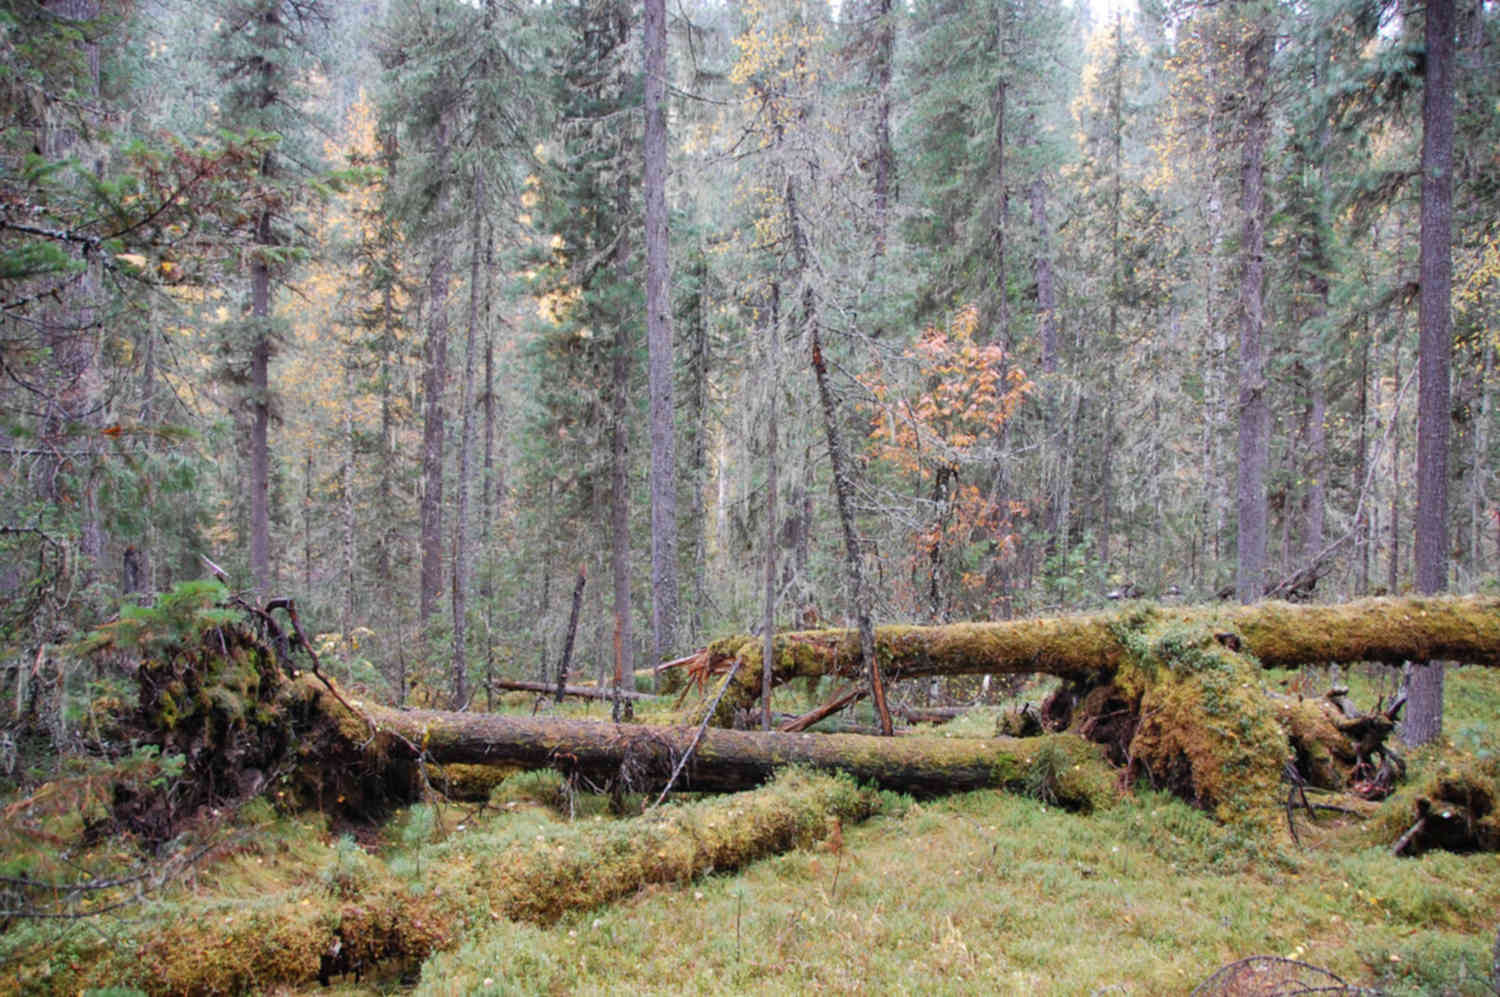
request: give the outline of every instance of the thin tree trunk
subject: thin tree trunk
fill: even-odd
[[[1399,592],[1400,504],[1401,433],[1400,428],[1401,342],[1399,332],[1392,344],[1393,386],[1391,409],[1392,431],[1391,485],[1389,517],[1390,545],[1388,563],[1387,591],[1392,594]]]
[[[614,686],[618,690],[624,686],[625,676],[634,674],[633,652],[634,646],[630,569],[628,410],[630,344],[627,330],[632,327],[623,314],[617,322],[612,360],[611,419],[611,557],[614,625],[613,640]],[[629,253],[627,240],[622,236],[617,240],[615,263],[619,280],[623,285],[628,279]],[[625,225],[629,209],[628,176],[622,171],[617,192],[617,216],[621,225]],[[620,721],[621,701],[616,698],[613,718]]]
[[[1365,333],[1360,347],[1361,359],[1358,403],[1359,421],[1358,442],[1354,494],[1361,494],[1369,477],[1369,455],[1368,438],[1370,333],[1367,316],[1365,323]],[[1356,595],[1363,596],[1369,592],[1372,533],[1370,527],[1371,513],[1366,512],[1364,522],[1356,522],[1358,552],[1356,562]]]
[[[888,737],[893,731],[874,643],[873,626],[864,576],[863,557],[854,523],[853,484],[838,425],[836,406],[828,380],[815,293],[809,281],[811,276],[807,239],[799,213],[795,181],[788,176],[784,196],[787,221],[791,235],[798,280],[802,288],[802,320],[811,340],[811,362],[818,390],[829,451],[837,507],[844,540],[851,601],[864,655],[863,660],[882,733]]]
[[[461,426],[458,444],[458,465],[456,506],[453,526],[451,599],[453,626],[451,670],[451,701],[453,710],[464,709],[469,700],[467,655],[467,602],[470,554],[468,535],[470,479],[474,432],[473,420],[474,390],[481,284],[483,178],[476,168],[471,187],[470,280],[463,377],[460,396]]]
[[[678,603],[675,439],[673,389],[674,368],[670,298],[668,212],[666,202],[666,27],[665,0],[645,0],[644,29],[645,81],[644,181],[646,260],[646,294],[651,442],[653,655],[657,661],[665,660],[675,648]]]
[[[1008,210],[1008,195],[1005,184],[1005,115],[1007,95],[1007,82],[1003,74],[997,81],[993,98],[995,121],[994,144],[995,170],[994,187],[998,201],[991,236],[994,255],[994,270],[996,285],[991,311],[989,341],[1008,349],[1008,305],[1006,281],[1006,229]],[[999,30],[1001,38],[1000,46],[1003,50],[1003,27]]]
[[[262,255],[257,254],[251,265],[251,317],[253,330],[250,373],[250,427],[249,438],[250,462],[250,556],[251,586],[257,596],[265,596],[270,586],[269,492],[270,470],[268,435],[270,406],[269,402],[270,316],[271,282],[269,266]],[[271,245],[271,220],[269,211],[262,211],[257,222],[255,243],[266,248]],[[263,176],[270,176],[274,170],[269,153],[260,169]]]
[[[1236,596],[1243,604],[1261,598],[1264,590],[1267,515],[1265,477],[1269,443],[1269,416],[1263,348],[1264,326],[1263,298],[1264,278],[1264,155],[1268,139],[1267,98],[1272,38],[1268,26],[1253,25],[1243,53],[1245,90],[1241,174],[1241,206],[1242,210],[1239,379],[1239,428],[1237,493],[1238,518]]]
[[[1034,262],[1034,273],[1037,286],[1037,322],[1042,354],[1041,361],[1043,373],[1048,375],[1057,373],[1058,343],[1056,316],[1056,295],[1053,277],[1049,227],[1046,206],[1047,188],[1044,178],[1038,174],[1029,187],[1029,194],[1032,222],[1037,231],[1038,246]]]
[[[555,700],[561,702],[566,692],[567,680],[569,674],[583,596],[587,579],[586,566],[580,563],[572,597],[571,608],[562,657],[560,661],[555,686]]]
[[[1420,252],[1419,343],[1419,402],[1417,456],[1417,497],[1414,556],[1417,591],[1426,594],[1441,592],[1448,586],[1448,517],[1447,498],[1450,404],[1452,242],[1452,184],[1454,121],[1455,8],[1453,0],[1428,0],[1426,8]],[[1412,673],[1404,737],[1409,744],[1424,744],[1437,738],[1442,732],[1444,669],[1440,660]]]
[[[829,449],[840,523],[845,542],[846,560],[864,670],[868,679],[882,735],[892,736],[893,728],[876,651],[872,618],[863,570],[863,557],[855,529],[852,502],[853,487],[837,424],[837,416],[822,351],[818,320],[814,316],[811,323],[812,363],[817,384]]]
[[[495,482],[494,438],[495,434],[494,325],[491,320],[492,302],[492,282],[495,266],[493,249],[494,231],[491,225],[486,243],[484,314],[484,387],[482,398],[484,413],[484,450],[482,474],[481,542],[480,549],[484,562],[481,573],[480,595],[484,605],[485,623],[485,670],[486,710],[494,710],[494,667],[495,663],[494,634],[495,603],[493,589],[494,566],[492,549],[493,505],[496,493]]]
[[[878,259],[885,255],[888,235],[890,191],[894,169],[894,159],[890,129],[892,68],[895,30],[892,0],[875,0],[875,15],[878,20],[875,31],[875,83],[877,103],[875,125],[875,164],[873,190],[875,225],[873,256]]]
[[[420,510],[421,561],[419,595],[419,619],[425,627],[437,611],[442,588],[443,490],[445,419],[444,396],[448,377],[447,358],[449,325],[448,302],[452,244],[447,232],[434,233],[427,291],[428,324],[424,355],[422,386],[424,401],[424,419],[422,453],[422,492]],[[449,123],[445,114],[437,125],[435,136],[438,169],[443,171],[448,157]],[[450,193],[446,180],[442,179],[435,214],[441,220],[449,213]]]
[[[341,625],[346,650],[353,651],[352,636],[355,624],[355,594],[357,590],[357,552],[356,541],[357,531],[355,489],[355,470],[357,459],[357,449],[354,422],[355,389],[352,363],[347,361],[343,365],[345,397],[343,419],[345,457],[342,478],[343,503],[345,595]]]
[[[773,283],[771,316],[767,326],[767,376],[768,386],[767,417],[768,424],[767,437],[766,525],[764,559],[764,599],[762,619],[763,659],[762,682],[762,730],[770,731],[772,724],[771,687],[772,648],[775,632],[775,616],[777,584],[778,512],[777,506],[778,482],[778,404],[780,392],[779,363],[779,285]]]

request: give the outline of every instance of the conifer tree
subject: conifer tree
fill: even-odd
[[[243,341],[232,346],[232,352],[249,351],[245,388],[248,424],[250,571],[252,590],[264,595],[271,582],[271,455],[269,437],[272,406],[270,363],[277,334],[271,308],[278,285],[286,278],[286,267],[297,255],[289,210],[310,158],[300,139],[305,126],[301,109],[306,77],[312,68],[318,31],[327,25],[327,13],[320,0],[230,0],[222,11],[216,47],[226,90],[222,109],[226,126],[238,132],[279,135],[282,141],[264,152],[257,168],[257,188],[247,200],[249,291],[247,317],[235,335]]]

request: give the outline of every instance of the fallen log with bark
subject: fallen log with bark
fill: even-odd
[[[631,700],[640,700],[650,698],[649,694],[622,688],[618,690],[607,687],[567,685],[563,687],[563,696],[608,701],[612,701],[616,698]],[[554,696],[558,690],[556,684],[519,680],[493,679],[489,683],[497,690],[531,692],[541,695]]]
[[[708,729],[693,747],[693,727],[605,723],[567,718],[391,709],[380,705],[349,701],[359,718],[318,684],[302,680],[313,709],[339,728],[357,733],[367,720],[377,734],[370,750],[398,756],[407,744],[420,746],[424,760],[440,764],[474,764],[556,769],[589,785],[643,792],[659,788],[691,747],[691,757],[676,786],[689,791],[740,791],[761,784],[782,768],[793,766],[843,773],[884,789],[924,796],[983,788],[1024,788],[1039,763],[1070,770],[1054,792],[1084,810],[1112,796],[1114,777],[1097,749],[1071,734],[1029,738],[890,738],[853,734],[821,734]]]

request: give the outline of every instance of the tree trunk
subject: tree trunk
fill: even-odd
[[[1243,51],[1244,103],[1241,174],[1241,261],[1237,504],[1238,510],[1236,597],[1244,604],[1261,598],[1264,588],[1267,507],[1265,481],[1270,426],[1263,347],[1264,325],[1264,156],[1268,138],[1267,104],[1272,37],[1269,26],[1247,25],[1250,34]]]
[[[781,331],[779,325],[779,286],[773,283],[771,312],[767,326],[767,377],[769,384],[767,407],[767,470],[765,507],[764,596],[762,619],[762,730],[769,731],[772,725],[771,693],[772,689],[772,648],[775,632],[775,615],[777,588],[778,510],[778,404],[780,391],[779,360]]]
[[[463,709],[469,700],[467,655],[467,602],[470,555],[468,533],[471,460],[474,438],[474,387],[481,290],[482,222],[483,177],[476,168],[472,177],[471,206],[469,298],[463,372],[460,400],[461,424],[458,448],[457,496],[453,526],[451,598],[453,621],[451,672],[451,704],[454,709]]]
[[[1236,608],[1209,607],[1135,610],[1082,616],[929,626],[884,626],[874,630],[875,652],[887,673],[904,678],[929,675],[1045,673],[1086,684],[1102,682],[1122,666],[1130,652],[1120,636],[1154,620],[1210,627],[1222,642],[1234,642],[1266,668],[1295,668],[1305,664],[1374,661],[1397,664],[1409,659],[1448,658],[1500,668],[1500,598],[1416,597],[1404,599],[1367,599],[1340,605],[1318,606],[1268,602]],[[834,675],[852,678],[862,673],[865,658],[857,630],[834,629],[783,633],[775,639],[774,683],[778,685],[794,678]],[[683,663],[694,673],[725,672],[736,657],[744,663],[720,705],[721,720],[754,702],[759,693],[759,675],[747,681],[744,674],[759,667],[762,653],[760,639],[740,636],[716,641]]]
[[[674,369],[670,297],[668,216],[665,192],[667,169],[666,140],[666,25],[665,0],[646,0],[644,8],[645,118],[643,170],[646,255],[646,296],[651,438],[652,554],[652,596],[653,652],[656,661],[665,660],[674,651],[678,604],[675,440],[673,390]]]
[[[618,697],[633,700],[649,698],[651,694],[637,692],[630,690],[616,690],[611,688],[596,686],[563,685],[563,695],[589,699],[610,701]],[[556,684],[521,680],[495,679],[491,682],[495,689],[555,695],[557,690]]]
[[[422,745],[433,762],[560,768],[601,785],[617,778],[624,769],[632,773],[637,785],[664,783],[677,761],[691,751],[692,762],[683,769],[674,787],[686,791],[736,791],[760,785],[781,768],[793,765],[843,772],[884,789],[925,796],[984,788],[1023,788],[1032,763],[1047,745],[1058,745],[1076,771],[1076,784],[1102,787],[1101,796],[1115,783],[1096,748],[1071,735],[1031,738],[955,739],[706,729],[694,748],[695,728],[600,723],[569,718],[394,710],[363,703],[360,707],[378,729]],[[319,707],[334,714],[343,707],[320,691]],[[1095,801],[1080,789],[1075,800],[1084,807]]]
[[[434,233],[427,290],[428,324],[424,353],[424,368],[422,382],[424,413],[420,523],[421,560],[419,595],[419,618],[425,627],[437,610],[442,588],[442,512],[445,422],[444,396],[447,381],[448,301],[452,243],[446,232]],[[445,172],[449,142],[449,123],[445,112],[434,132],[439,173]],[[441,220],[448,214],[450,195],[447,180],[442,178],[435,216]]]
[[[572,597],[570,614],[563,652],[559,665],[555,689],[555,700],[561,702],[565,693],[577,631],[583,595],[587,579],[586,566],[580,563]]]
[[[874,43],[876,102],[873,195],[875,219],[875,230],[873,242],[873,256],[878,259],[885,255],[889,228],[889,206],[894,160],[890,128],[892,70],[895,28],[892,0],[875,0],[874,13],[877,19]]]
[[[798,213],[795,182],[788,176],[785,194],[785,206],[795,254],[799,279],[803,286],[803,320],[811,339],[811,361],[819,396],[828,446],[837,507],[844,540],[851,599],[862,656],[863,670],[868,679],[882,733],[888,737],[893,733],[876,651],[863,567],[863,557],[855,527],[852,503],[853,484],[838,425],[836,408],[828,378],[821,340],[820,325],[813,288],[807,283],[810,277],[806,236]]]
[[[1038,246],[1034,260],[1034,271],[1037,288],[1037,318],[1042,358],[1042,370],[1044,374],[1055,374],[1057,369],[1058,347],[1056,321],[1056,294],[1054,286],[1049,227],[1046,208],[1047,188],[1043,177],[1039,175],[1033,179],[1029,189],[1030,206],[1033,225],[1037,231]]]
[[[269,417],[270,301],[271,297],[269,264],[258,254],[251,265],[251,307],[252,337],[250,379],[250,549],[251,588],[258,597],[264,596],[270,585],[269,500],[270,488],[270,466],[268,437]],[[270,211],[262,211],[256,226],[256,244],[268,248],[271,241]],[[262,175],[270,175],[272,168],[269,153],[262,166]]]
[[[988,323],[988,342],[999,345],[1008,352],[1008,308],[1005,251],[1008,199],[1005,183],[1005,116],[1007,97],[1007,81],[1002,74],[996,83],[992,101],[995,118],[994,149],[995,170],[994,187],[997,201],[991,235],[994,258],[994,270],[996,285]],[[997,47],[1004,49],[1002,26],[999,30],[1000,41]]]
[[[622,314],[616,324],[612,364],[611,413],[611,560],[614,616],[613,649],[615,688],[620,689],[626,676],[634,673],[633,652],[634,646],[630,563],[628,413],[630,341],[628,331],[633,325]],[[624,226],[629,215],[628,173],[621,171],[617,193],[617,219]],[[615,266],[622,286],[628,279],[629,243],[622,235],[617,241]],[[621,718],[617,706],[615,720]]]
[[[1454,0],[1429,0],[1426,7],[1420,251],[1418,469],[1414,556],[1417,592],[1428,594],[1444,591],[1448,583],[1448,520],[1447,493],[1450,405],[1452,238],[1452,170],[1453,166],[1455,17]],[[1420,745],[1436,739],[1442,731],[1443,664],[1436,662],[1411,674],[1405,740]]]

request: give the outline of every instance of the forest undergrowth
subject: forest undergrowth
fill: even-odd
[[[572,993],[1184,993],[1228,963],[1256,954],[1296,960],[1388,994],[1494,994],[1492,959],[1500,913],[1500,854],[1393,856],[1389,841],[1410,821],[1420,788],[1459,768],[1500,774],[1500,673],[1463,667],[1449,677],[1447,742],[1413,754],[1407,786],[1365,819],[1337,812],[1295,813],[1298,835],[1221,822],[1169,795],[1137,788],[1112,807],[1081,816],[1023,795],[983,791],[924,801],[858,792],[843,780],[795,774],[753,793],[688,799],[642,819],[640,797],[612,801],[543,771],[509,776],[480,803],[426,803],[401,810],[382,826],[335,826],[322,816],[277,807],[277,790],[189,830],[151,855],[132,854],[129,840],[90,838],[105,799],[84,771],[5,800],[4,875],[102,880],[128,867],[146,870],[140,881],[57,901],[56,912],[95,912],[84,918],[15,920],[0,933],[0,992],[203,992],[495,994]],[[952,737],[992,735],[1004,709],[982,706],[938,729]],[[1373,703],[1389,673],[1356,669],[1348,677],[1356,700]],[[135,780],[171,779],[171,763],[145,752],[128,759]],[[341,952],[316,941],[338,924]],[[1308,676],[1280,672],[1272,679],[1292,688]]]

